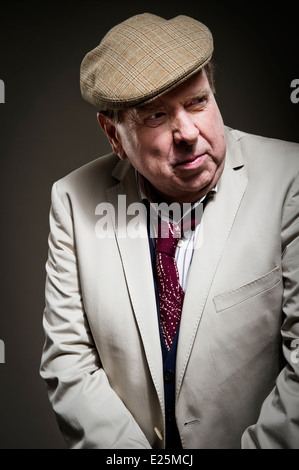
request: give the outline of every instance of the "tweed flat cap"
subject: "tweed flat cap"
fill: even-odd
[[[211,33],[207,27],[198,21],[183,15],[168,20],[152,14],[145,13],[134,16],[112,28],[104,37],[98,46],[89,52],[82,61],[80,72],[80,85],[83,98],[103,111],[109,109],[123,109],[144,104],[152,100],[173,88],[200,70],[211,59],[213,51],[213,39]]]

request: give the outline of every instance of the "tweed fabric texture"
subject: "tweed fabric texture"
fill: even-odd
[[[83,98],[94,105],[100,110],[113,109],[122,109],[143,104],[152,100],[173,88],[200,70],[211,58],[213,51],[213,38],[208,28],[197,20],[181,15],[169,20],[147,13],[134,16],[112,28],[104,37],[99,45],[87,54],[82,61],[80,73],[80,85]]]

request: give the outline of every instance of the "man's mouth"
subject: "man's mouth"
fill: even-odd
[[[176,169],[183,170],[189,170],[196,169],[201,166],[207,154],[203,153],[204,154],[190,156],[181,161],[180,161],[174,165]]]

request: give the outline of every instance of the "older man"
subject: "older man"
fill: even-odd
[[[299,448],[299,382],[297,350],[299,333],[299,239],[298,197],[299,145],[250,135],[224,126],[215,100],[211,63],[213,43],[210,31],[198,21],[182,16],[167,20],[151,14],[142,14],[131,18],[113,28],[83,60],[81,70],[82,97],[96,106],[100,125],[110,141],[113,152],[90,163],[60,180],[53,186],[44,321],[46,340],[42,357],[41,374],[47,383],[51,402],[68,445],[73,448],[170,448]],[[164,213],[174,204],[180,209],[176,216]],[[138,209],[138,233],[127,230],[137,218]]]

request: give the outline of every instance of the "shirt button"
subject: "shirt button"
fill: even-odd
[[[164,374],[164,379],[167,384],[171,383],[174,377],[174,373],[172,371],[168,370],[166,370]]]
[[[169,410],[171,409],[167,410],[166,409],[165,417],[167,422],[170,422],[175,421],[175,414],[174,410]]]
[[[180,247],[182,247],[184,244],[184,242],[181,238],[178,242],[177,246]]]

